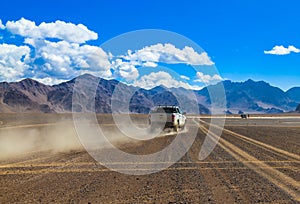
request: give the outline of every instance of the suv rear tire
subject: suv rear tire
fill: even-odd
[[[175,132],[178,132],[179,127],[177,126],[179,125],[175,125],[173,128]]]

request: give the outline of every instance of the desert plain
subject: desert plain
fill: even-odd
[[[0,114],[0,203],[295,203],[300,202],[300,115],[254,115],[247,119],[242,119],[238,116],[230,116],[226,118],[224,129],[218,125],[210,124],[211,116],[188,116],[189,122],[185,130],[178,133],[168,131],[157,137],[147,140],[135,140],[126,136],[119,131],[111,115],[96,115],[98,125],[109,138],[112,144],[122,151],[136,155],[146,155],[161,151],[173,142],[176,137],[188,138],[195,137],[191,133],[196,133],[195,138],[185,154],[179,160],[165,168],[153,173],[147,174],[142,174],[155,166],[155,162],[146,161],[140,164],[120,159],[120,161],[111,164],[109,168],[93,158],[82,145],[74,126],[72,114],[15,114]],[[199,158],[199,153],[206,138],[217,143],[212,152],[204,159]],[[132,121],[142,128],[148,126],[148,115],[131,115]],[[111,151],[109,147],[103,146],[98,149],[98,154],[109,156]],[[126,174],[119,172],[125,168],[133,173]],[[222,129],[221,138],[216,134]]]

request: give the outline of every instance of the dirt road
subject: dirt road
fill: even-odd
[[[77,148],[59,151],[41,149],[20,154],[16,157],[9,157],[0,161],[0,203],[259,203],[295,203],[300,202],[300,126],[297,125],[300,120],[292,119],[263,120],[257,119],[244,120],[238,119],[228,119],[218,144],[208,158],[202,161],[198,159],[200,150],[208,131],[208,119],[202,119],[195,117],[190,119],[194,123],[187,127],[188,131],[180,134],[185,137],[191,137],[190,132],[198,129],[198,134],[191,148],[179,161],[163,171],[147,175],[138,176],[121,174],[111,170],[98,163],[83,149]],[[176,135],[169,134],[148,141],[136,142],[115,143],[119,148],[126,152],[141,155],[157,152],[171,143]],[[60,125],[43,121],[39,124],[15,124],[11,126],[2,119],[4,126],[0,127],[1,138],[6,136],[11,131],[18,129],[24,132],[37,128],[44,134],[48,133],[53,127]],[[114,163],[116,171],[126,163],[126,167],[132,165],[132,170],[137,170],[134,163],[130,164],[120,161]],[[101,123],[106,128],[114,128],[108,119],[102,119]],[[141,171],[151,168],[154,164],[150,162],[143,162]],[[218,139],[213,130],[207,135],[213,140]],[[109,154],[110,150],[103,148],[98,153]],[[212,130],[220,128],[216,126]],[[139,123],[144,121],[138,119]]]

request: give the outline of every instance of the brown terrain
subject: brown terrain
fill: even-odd
[[[116,161],[114,171],[98,163],[84,150],[77,138],[71,115],[67,114],[0,114],[0,203],[300,203],[300,117],[295,115],[264,117],[252,117],[248,119],[241,119],[237,117],[227,118],[224,130],[218,144],[207,158],[199,161],[199,152],[206,137],[210,137],[211,141],[215,141],[219,138],[215,134],[220,127],[211,124],[211,131],[208,135],[210,117],[189,116],[187,130],[178,135],[189,138],[194,130],[198,131],[196,138],[188,152],[178,161],[167,168],[152,174],[140,175],[119,174],[118,169],[131,167],[131,171],[144,171],[156,164],[144,161],[142,170],[135,168],[135,164],[130,164],[125,161]],[[97,115],[98,122],[103,131],[112,138],[112,143],[121,150],[132,154],[141,155],[157,152],[171,143],[177,134],[172,132],[150,140],[136,141],[121,135],[109,115]],[[147,115],[132,115],[133,121],[144,127],[147,122]],[[104,147],[98,150],[100,154],[109,154],[111,149]]]

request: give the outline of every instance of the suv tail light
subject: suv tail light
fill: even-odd
[[[175,120],[175,114],[172,114],[172,122],[176,121]]]

